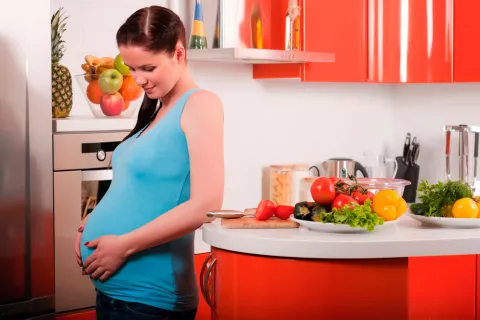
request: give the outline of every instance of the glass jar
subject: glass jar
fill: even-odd
[[[270,166],[270,200],[277,205],[289,205],[294,206],[296,203],[301,201],[301,180],[309,176],[309,165],[305,164],[289,164],[287,165],[274,165]]]

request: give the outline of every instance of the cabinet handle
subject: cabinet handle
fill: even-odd
[[[208,257],[204,260],[200,273],[200,289],[203,296],[206,301],[207,299],[204,284],[204,279],[205,271],[207,267],[208,263],[211,259],[212,258],[212,254],[210,253]]]
[[[207,303],[214,312],[215,312],[214,304],[210,301],[210,296],[212,287],[211,284],[211,280],[210,280],[212,269],[216,263],[216,258],[214,258],[211,263],[208,267],[205,276],[203,280],[204,281],[203,286],[205,291],[205,295],[204,296]],[[210,286],[207,287],[207,286],[210,282]]]

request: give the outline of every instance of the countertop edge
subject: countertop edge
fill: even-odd
[[[395,239],[384,241],[364,241],[360,242],[344,241],[313,241],[263,238],[239,233],[237,229],[231,232],[213,224],[203,227],[203,241],[212,247],[240,253],[265,256],[276,257],[306,259],[367,259],[400,258],[434,256],[461,255],[473,255],[480,254],[480,229],[478,237],[453,238],[437,239]],[[308,231],[306,230],[299,230],[299,232]]]

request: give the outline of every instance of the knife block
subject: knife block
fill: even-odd
[[[419,180],[419,173],[420,169],[419,165],[415,164],[412,166],[408,166],[402,161],[402,157],[396,157],[396,159],[398,166],[397,172],[395,178],[398,179],[403,179],[411,182],[411,185],[405,187],[404,192],[402,196],[404,200],[408,203],[412,203],[416,202],[416,197]]]

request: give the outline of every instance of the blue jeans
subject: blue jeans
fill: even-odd
[[[114,299],[109,297],[97,290],[96,307],[96,316],[97,320],[153,320],[151,319],[160,320],[194,320],[196,315],[197,310],[196,309],[186,312],[170,311],[139,303],[128,302]]]

